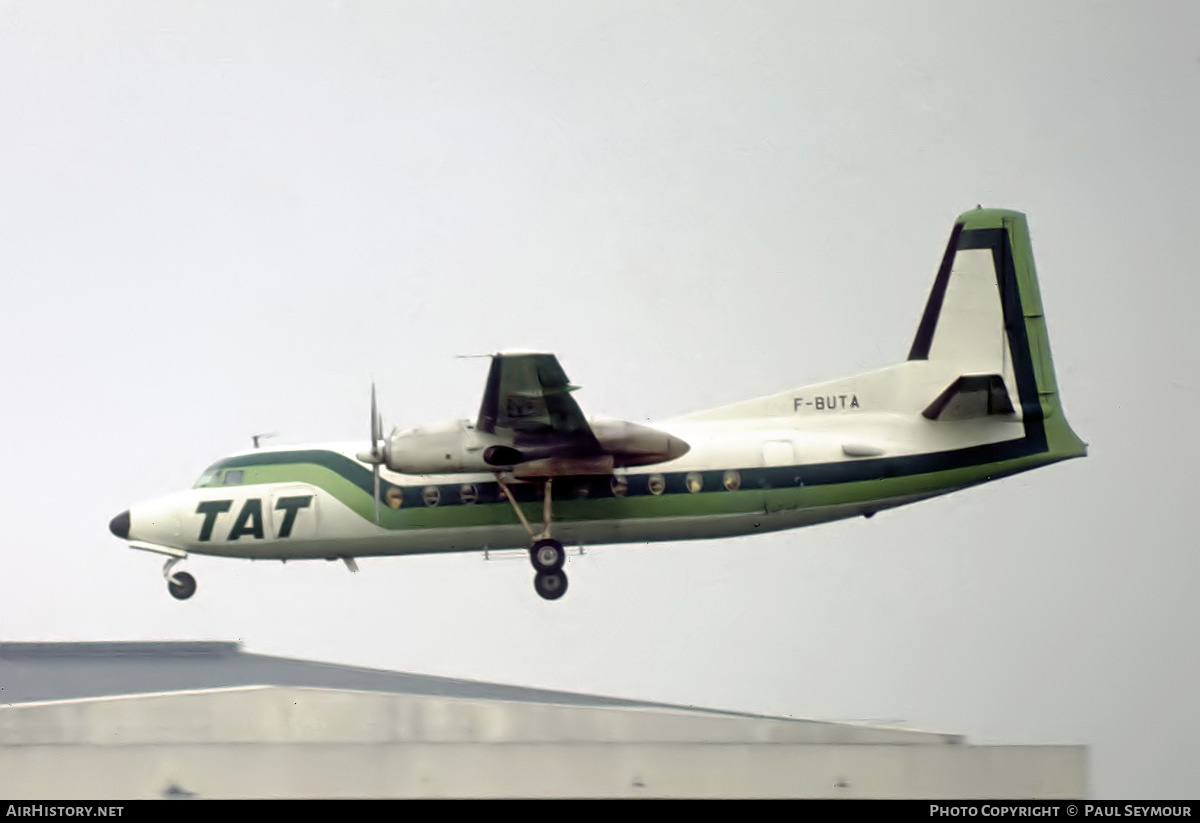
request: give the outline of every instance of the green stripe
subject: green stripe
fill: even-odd
[[[844,482],[805,482],[806,475],[816,478],[820,466],[796,466],[765,469],[752,467],[740,470],[743,483],[754,485],[730,492],[720,486],[722,471],[703,472],[705,492],[693,493],[686,491],[686,472],[667,473],[666,493],[653,496],[645,485],[648,474],[630,475],[628,496],[614,497],[605,477],[556,478],[554,485],[554,514],[556,521],[591,521],[735,514],[874,502],[915,495],[935,494],[1045,465],[1055,459],[1044,454],[946,470]],[[373,522],[372,471],[340,454],[326,450],[299,450],[237,456],[217,464],[221,468],[239,467],[245,471],[243,485],[303,483],[323,490],[365,519]],[[475,484],[481,502],[470,504],[458,502],[458,484],[440,484],[441,504],[430,508],[421,502],[424,485],[400,486],[381,480],[382,495],[389,488],[403,489],[405,504],[401,509],[380,506],[380,526],[391,530],[508,525],[518,522],[495,482]],[[541,485],[525,483],[512,485],[530,522],[541,521]],[[590,498],[581,501],[574,495],[585,488]]]

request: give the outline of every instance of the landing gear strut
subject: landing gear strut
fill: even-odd
[[[193,596],[198,586],[193,576],[186,572],[177,572],[172,574],[173,567],[185,558],[179,557],[172,557],[166,561],[162,573],[168,584],[168,590],[173,597],[180,600],[185,600]]]
[[[547,600],[556,600],[566,592],[568,584],[567,576],[562,569],[566,558],[563,545],[551,537],[552,509],[552,478],[546,478],[544,486],[543,517],[543,527],[541,532],[535,533],[504,480],[497,473],[497,481],[529,535],[532,543],[530,550],[531,562],[535,570],[534,588],[538,595]]]

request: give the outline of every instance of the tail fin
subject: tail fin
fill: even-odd
[[[988,462],[1022,458],[1028,467],[1086,454],[1086,447],[1068,426],[1060,403],[1025,216],[1015,211],[978,209],[958,216],[906,362],[856,376],[803,387],[688,415],[679,420],[724,420],[750,418],[791,418],[819,400],[832,409],[849,402],[848,410],[860,408],[903,414],[918,413],[936,423],[986,418],[997,432],[1021,422],[1024,435],[1019,439],[1000,441],[972,453],[971,461]]]
[[[926,360],[947,366],[963,377],[987,375],[995,395],[994,377],[999,376],[1011,398],[1019,398],[1021,416],[1026,420],[1055,420],[1052,450],[1082,455],[1087,449],[1066,424],[1061,407],[1026,218],[1019,212],[994,209],[977,209],[958,216],[936,279],[907,359]]]

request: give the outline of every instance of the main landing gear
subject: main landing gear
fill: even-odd
[[[173,567],[185,559],[182,557],[172,557],[166,561],[162,573],[168,584],[168,590],[173,597],[180,600],[185,600],[193,596],[197,587],[196,579],[187,572],[177,572],[172,574]]]
[[[561,598],[568,588],[568,580],[563,568],[566,557],[563,545],[551,537],[552,508],[551,499],[551,478],[546,479],[544,487],[543,516],[543,528],[541,532],[535,533],[504,480],[497,474],[498,483],[506,496],[531,539],[530,558],[535,571],[534,588],[538,595],[547,600],[555,600]]]

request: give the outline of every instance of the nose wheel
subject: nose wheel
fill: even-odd
[[[164,564],[163,575],[167,582],[169,593],[178,600],[186,600],[193,596],[197,587],[196,579],[187,572],[178,572],[172,573],[173,567],[182,561],[183,557],[172,557]]]
[[[173,576],[173,580],[168,581],[168,588],[171,595],[177,599],[181,600],[185,600],[189,598],[195,593],[197,586],[196,582],[193,576],[186,572],[178,572]]]

